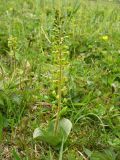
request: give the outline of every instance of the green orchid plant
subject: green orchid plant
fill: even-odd
[[[43,141],[53,146],[58,146],[56,145],[64,143],[67,139],[70,133],[72,126],[72,124],[70,120],[65,118],[61,118],[61,116],[60,114],[63,109],[61,104],[62,98],[62,86],[63,88],[65,83],[64,78],[65,80],[64,76],[63,71],[64,73],[64,69],[68,63],[67,56],[68,58],[68,48],[64,43],[66,37],[64,32],[62,28],[63,22],[62,18],[60,15],[60,14],[59,10],[56,10],[55,17],[54,25],[53,27],[52,46],[52,54],[54,61],[55,68],[57,68],[57,72],[55,73],[57,78],[56,82],[57,84],[58,92],[57,99],[58,103],[57,108],[56,118],[52,120],[48,126],[49,127],[45,130],[38,128],[35,129],[33,134],[33,138],[38,138]]]

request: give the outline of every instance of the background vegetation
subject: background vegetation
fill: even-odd
[[[70,0],[57,1],[51,0],[13,0],[9,1],[3,0],[0,3],[0,160],[7,160],[11,159],[18,160],[61,160],[62,154],[64,160],[98,160],[120,160],[120,44],[120,6],[119,1],[82,1],[78,0],[74,1]],[[61,47],[61,52],[64,53],[63,60],[63,64],[64,68],[63,72],[64,76],[62,80],[61,90],[62,94],[62,106],[61,117],[65,117],[70,119],[73,125],[72,130],[68,139],[64,146],[62,152],[59,147],[53,147],[42,141],[33,139],[33,135],[34,129],[40,126],[45,128],[50,121],[55,117],[57,108],[58,94],[57,95],[58,84],[56,80],[58,77],[58,63],[57,50],[60,50],[56,42],[62,39]],[[58,34],[57,29],[61,26],[61,35]],[[60,22],[58,24],[58,16]]]

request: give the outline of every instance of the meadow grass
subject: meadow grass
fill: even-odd
[[[85,159],[96,160],[97,158],[101,160],[119,160],[120,154],[120,77],[120,4],[116,1],[79,1],[65,0],[61,1],[49,0],[15,0],[8,1],[4,0],[0,3],[0,144],[0,160],[16,159],[33,160],[56,160],[60,159],[67,160],[79,160]],[[60,16],[62,32],[62,37],[64,41],[62,45],[62,51],[67,55],[69,51],[69,57],[62,57],[68,64],[63,64],[65,67],[63,72],[64,76],[62,83],[61,94],[62,94],[61,105],[62,107],[61,116],[70,119],[73,125],[72,131],[66,143],[58,147],[53,147],[39,140],[33,140],[32,136],[34,129],[40,126],[44,129],[50,121],[56,116],[58,97],[57,93],[58,85],[56,82],[58,66],[57,55],[55,60],[53,52],[58,50],[59,46],[56,47],[55,42],[59,40],[59,35],[54,31],[56,23],[56,13],[60,11]]]

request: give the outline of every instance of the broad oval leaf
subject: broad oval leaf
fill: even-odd
[[[62,119],[61,119],[59,123],[61,129],[62,128],[63,129],[65,133],[64,138],[66,139],[70,133],[70,132],[72,128],[72,124],[70,120],[65,118],[64,118]]]
[[[49,144],[53,146],[57,146],[58,144],[62,143],[62,142],[64,138],[64,143],[67,139],[68,135],[69,135],[72,128],[72,124],[71,121],[65,118],[64,118],[59,121],[57,133],[54,132],[54,128],[55,122],[53,119],[48,126],[49,127],[45,130],[41,130],[43,129],[37,128],[35,129],[33,134],[33,138],[38,138],[39,136],[40,140],[41,140],[48,143]]]
[[[38,137],[43,136],[43,133],[40,128],[36,128],[33,133],[33,137],[34,139]]]

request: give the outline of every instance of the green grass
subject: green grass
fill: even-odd
[[[97,160],[97,158],[101,160],[119,160],[120,154],[120,44],[120,4],[116,1],[79,1],[65,0],[60,2],[52,0],[35,0],[37,1],[29,0],[13,0],[9,1],[3,0],[0,4],[0,92],[0,160],[18,159],[27,160],[56,160],[60,159],[67,160],[80,160],[84,159]],[[54,31],[56,22],[56,13],[60,8],[61,23],[63,43],[61,47],[64,53],[65,69],[64,67],[62,85],[62,107],[61,116],[70,119],[73,125],[72,130],[68,139],[64,146],[54,147],[39,140],[33,140],[33,132],[35,128],[40,127],[45,128],[52,119],[56,116],[58,99],[57,91],[58,87],[56,80],[58,77],[58,66],[56,53],[59,48],[55,43],[59,38],[60,35]],[[69,57],[66,56],[69,50]]]

